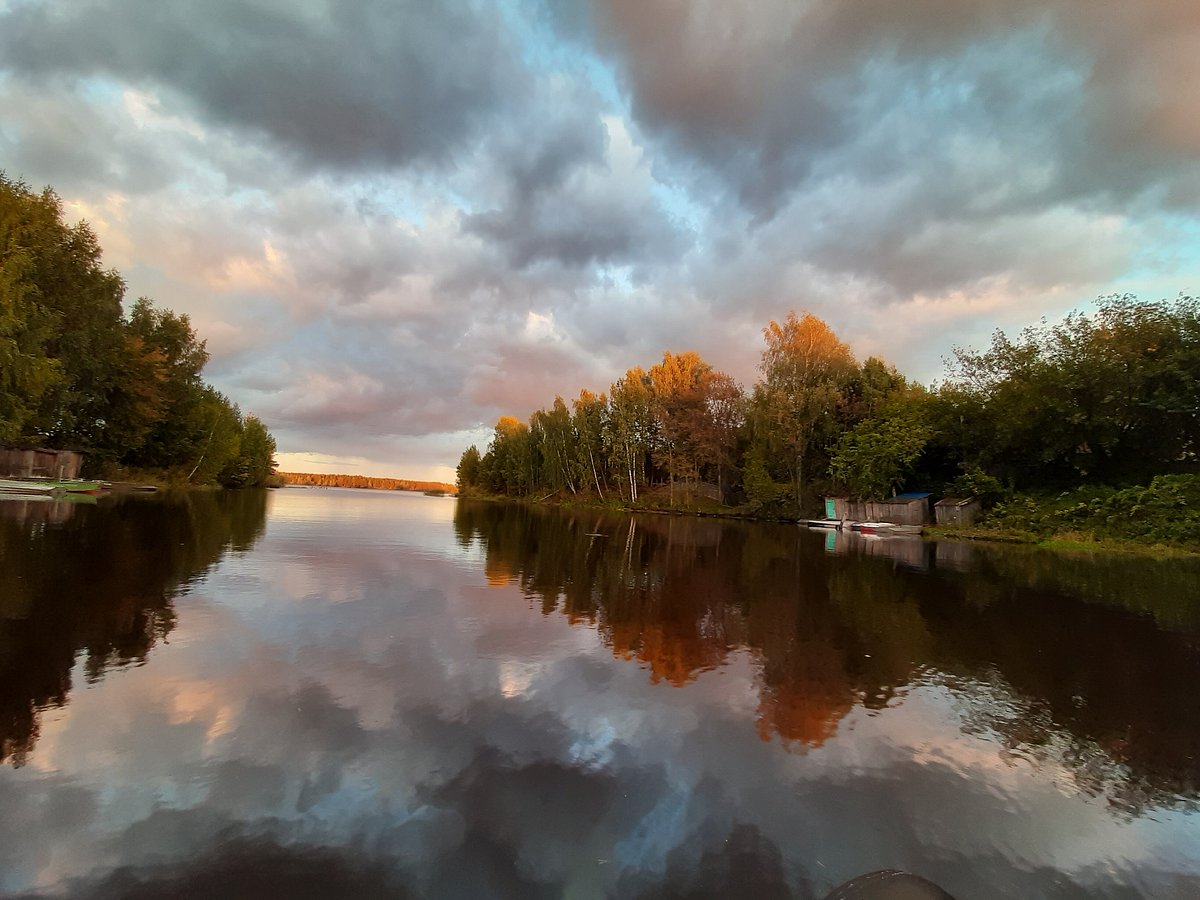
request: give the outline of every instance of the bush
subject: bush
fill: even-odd
[[[1040,497],[1022,495],[997,504],[984,521],[985,526],[1025,532],[1040,536],[1069,532],[1099,540],[1116,539],[1184,546],[1200,546],[1200,475],[1165,475],[1156,477],[1148,485],[1123,488],[1094,486],[1080,488],[1054,496]]]

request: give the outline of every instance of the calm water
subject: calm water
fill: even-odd
[[[928,876],[959,897],[1200,897],[1200,569],[1195,562],[1092,559],[1018,550],[843,538],[784,527],[662,517],[612,517],[387,493],[292,489],[273,493],[122,499],[93,505],[0,502],[0,894],[96,897],[214,896],[611,897],[821,897],[836,884],[865,871],[893,866]]]

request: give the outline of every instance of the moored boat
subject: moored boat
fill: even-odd
[[[0,492],[8,493],[38,495],[45,494],[50,494],[58,490],[53,484],[15,479],[0,479]]]

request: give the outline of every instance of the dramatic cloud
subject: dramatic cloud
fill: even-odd
[[[0,45],[4,59],[25,78],[102,76],[120,83],[152,84],[169,90],[211,124],[263,133],[308,163],[356,168],[422,162],[438,164],[462,151],[507,100],[524,92],[519,52],[497,11],[464,2],[390,4],[356,0],[334,4],[220,0],[200,6],[163,6],[150,0],[73,4],[23,4],[8,13]]]
[[[762,325],[796,307],[822,315],[862,355],[878,352],[920,380],[937,379],[950,346],[1067,311],[1113,291],[1166,297],[1200,290],[1200,98],[1200,9],[1190,0],[1115,2],[1007,0],[767,0],[763,2],[583,0],[558,4],[220,1],[197,6],[105,0],[68,4],[31,0],[0,5],[0,165],[9,175],[58,189],[70,214],[90,221],[131,290],[190,315],[214,353],[209,376],[238,402],[269,420],[285,452],[316,454],[384,474],[447,475],[463,443],[482,440],[499,413],[525,415],[561,394],[604,389],[630,365],[651,365],[665,350],[695,349],[748,384],[755,376]]]

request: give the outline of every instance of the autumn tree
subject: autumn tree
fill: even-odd
[[[692,351],[676,354],[664,352],[662,361],[651,368],[648,375],[652,391],[652,408],[657,424],[656,434],[658,439],[653,449],[656,464],[666,469],[670,483],[670,503],[674,504],[674,484],[677,477],[685,479],[699,477],[699,467],[694,443],[695,434],[705,413],[703,384],[712,371],[712,367]]]
[[[490,479],[489,487],[495,492],[516,496],[527,494],[533,485],[533,449],[529,427],[512,416],[501,416],[497,423],[483,465]]]
[[[715,370],[695,353],[690,351],[680,354],[665,352],[661,363],[651,368],[649,375],[653,391],[653,407],[658,425],[655,451],[656,461],[667,470],[672,486],[671,499],[674,503],[674,478],[701,478],[707,472],[715,476],[719,486],[723,480],[723,468],[731,462],[737,430],[741,422],[741,391],[731,377]]]
[[[823,447],[835,432],[838,410],[845,398],[845,390],[857,367],[849,349],[822,320],[808,313],[799,318],[791,311],[783,324],[771,321],[763,332],[766,343],[760,366],[761,377],[755,387],[756,437],[765,452],[780,461],[787,472],[793,487],[797,507],[802,508],[808,460],[814,449]]]

